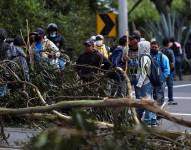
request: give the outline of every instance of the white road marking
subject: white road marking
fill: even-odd
[[[173,88],[177,88],[184,87],[191,86],[191,84],[184,84],[182,85],[174,85]]]
[[[187,100],[191,100],[191,97],[173,97],[173,99],[179,99],[182,100],[180,99]],[[168,99],[168,97],[165,97],[165,99]]]
[[[181,113],[170,113],[171,115],[182,116],[191,116],[191,114]]]

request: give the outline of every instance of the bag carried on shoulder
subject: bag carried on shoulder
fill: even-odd
[[[161,65],[154,59],[149,55],[145,54],[144,54],[140,57],[144,56],[148,56],[150,58],[151,62],[150,71],[151,69],[150,74],[150,75],[147,74],[148,77],[150,81],[153,86],[161,86],[162,84],[162,74]],[[160,63],[162,60],[162,54],[160,54]]]

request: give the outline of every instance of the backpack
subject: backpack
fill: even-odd
[[[141,55],[140,60],[142,56],[147,56],[150,58],[151,62],[150,71],[150,75],[147,74],[148,77],[151,83],[154,87],[157,86],[161,86],[162,84],[162,74],[161,63],[159,64],[158,62],[149,55],[148,54],[145,54]],[[163,62],[162,61],[162,54],[160,54],[160,62]]]

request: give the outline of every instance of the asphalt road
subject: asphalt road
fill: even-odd
[[[167,102],[168,99],[167,94],[168,90],[166,87],[165,96],[165,103],[163,109],[166,110],[171,113],[171,114],[181,118],[187,120],[191,121],[191,81],[175,81],[174,84],[174,99],[177,103],[178,101],[178,105],[168,105]],[[182,126],[176,124],[168,121],[164,119],[162,119],[160,123],[160,128],[167,130],[175,131],[184,132],[186,131],[191,132],[191,128],[189,128]]]

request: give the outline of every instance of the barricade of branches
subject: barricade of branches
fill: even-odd
[[[173,141],[174,139],[167,134],[163,136],[161,133],[151,131],[141,125],[137,125],[133,115],[129,108],[132,107],[140,107],[148,109],[148,110],[156,113],[166,119],[185,126],[191,127],[191,122],[172,116],[167,112],[163,111],[153,102],[147,100],[135,101],[131,96],[123,99],[111,98],[108,93],[109,89],[107,89],[111,83],[113,82],[106,77],[108,72],[100,71],[91,82],[82,82],[77,75],[74,68],[75,65],[68,65],[62,73],[45,63],[39,64],[35,66],[36,68],[30,73],[31,81],[29,82],[22,80],[22,73],[18,71],[14,71],[10,66],[10,64],[15,62],[5,61],[1,64],[0,74],[1,72],[1,84],[7,84],[10,90],[6,97],[1,98],[2,100],[0,112],[1,119],[8,118],[7,116],[23,116],[30,119],[35,118],[34,120],[42,120],[47,119],[52,121],[57,125],[66,126],[72,128],[76,125],[78,129],[80,129],[80,136],[77,134],[78,146],[83,148],[87,146],[94,146],[98,143],[98,148],[103,149],[113,146],[114,140],[119,137],[123,139],[118,141],[118,147],[126,145],[133,147],[132,141],[136,143],[142,142],[143,148],[150,148],[151,143],[156,147],[160,145],[162,150],[166,146],[170,146],[174,149],[185,147],[189,149],[190,147],[190,141],[184,137],[180,143],[178,141],[182,134],[175,135],[177,141]],[[39,148],[47,145],[49,140],[49,132],[45,131],[47,140],[46,143],[40,145]],[[106,132],[104,136],[100,127],[109,128]],[[62,139],[62,133],[60,139],[61,138],[64,142],[72,139]],[[59,137],[59,135],[50,133],[53,136]],[[95,129],[96,133],[94,137],[93,133]],[[81,135],[81,130],[86,132],[82,134]],[[156,144],[157,139],[161,140]],[[20,66],[14,65],[19,69]],[[135,130],[136,134],[131,132]],[[101,141],[97,140],[102,137]],[[96,130],[98,126],[100,130]],[[140,135],[142,131],[144,134]],[[42,141],[39,138],[38,141]],[[71,142],[76,142],[72,140]]]

